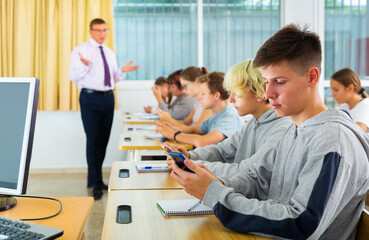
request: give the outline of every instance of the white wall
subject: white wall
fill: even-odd
[[[81,118],[80,111],[63,112],[59,111],[45,112],[47,111],[39,111],[37,114],[35,132],[31,165],[31,169],[77,168],[87,168],[85,149],[86,140]],[[118,139],[123,127],[122,122],[122,111],[142,111],[142,106],[155,102],[155,100],[150,89],[154,81],[122,81],[117,86],[117,96],[119,109],[115,110],[113,124],[109,143],[103,167],[109,167],[115,161],[125,160],[126,156],[126,151],[122,151],[118,149]]]

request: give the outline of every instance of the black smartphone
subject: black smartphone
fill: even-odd
[[[166,148],[169,154],[172,158],[173,159],[177,166],[184,170],[189,172],[194,173],[194,172],[187,167],[184,163],[184,160],[187,158],[181,153],[177,152],[173,152],[168,148]],[[161,142],[164,143],[165,141],[165,139],[163,138],[161,138]]]

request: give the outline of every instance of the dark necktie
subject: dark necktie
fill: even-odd
[[[103,49],[103,47],[101,46],[98,47],[100,48],[103,61],[104,67],[104,85],[107,86],[111,86],[110,80],[111,78],[108,64],[107,63],[106,59]]]

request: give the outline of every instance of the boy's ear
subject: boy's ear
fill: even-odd
[[[221,98],[221,93],[218,91],[216,91],[215,94],[214,94],[217,100]]]
[[[314,86],[318,85],[319,81],[319,79],[320,73],[318,68],[316,67],[311,67],[308,71],[307,73],[309,77],[309,85],[310,87],[314,87]]]

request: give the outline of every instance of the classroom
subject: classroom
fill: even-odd
[[[88,240],[147,239],[369,239],[369,47],[369,0],[163,0],[139,1],[123,0],[0,0],[0,239],[84,239]]]

